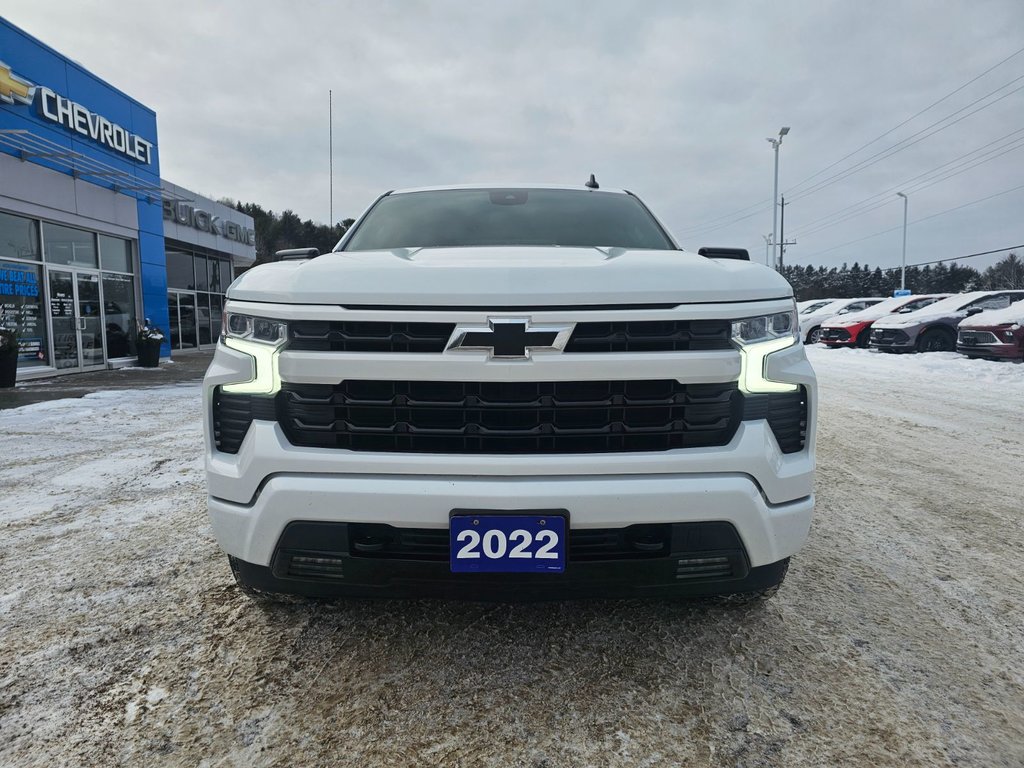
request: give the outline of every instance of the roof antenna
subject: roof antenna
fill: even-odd
[[[599,185],[596,179],[594,174],[592,172],[589,179],[585,185],[587,188],[594,189],[599,189]]]

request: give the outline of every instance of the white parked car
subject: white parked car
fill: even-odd
[[[725,249],[685,253],[639,199],[628,192],[566,187],[472,187],[410,189],[383,195],[352,227],[331,253],[257,266],[238,278],[228,289],[224,332],[204,382],[208,503],[214,531],[242,588],[251,595],[435,596],[480,599],[560,598],[587,595],[645,596],[730,595],[757,600],[775,591],[808,533],[813,505],[816,382],[800,342],[791,288],[781,275]]]
[[[821,327],[824,322],[836,316],[857,312],[885,300],[881,297],[862,297],[854,298],[837,299],[818,305],[811,305],[805,308],[799,315],[800,337],[808,344],[816,343],[820,340]]]

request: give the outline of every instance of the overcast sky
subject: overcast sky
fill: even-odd
[[[583,182],[592,171],[603,186],[628,188],[643,197],[688,249],[710,244],[749,247],[754,257],[764,259],[764,235],[771,232],[772,150],[765,138],[791,125],[780,152],[780,188],[792,202],[786,206],[787,261],[793,263],[899,265],[903,208],[894,191],[910,189],[908,263],[1024,244],[1024,188],[998,195],[1024,184],[1024,89],[1023,52],[850,158],[823,170],[981,74],[1024,46],[1023,0],[924,1],[664,2],[409,0],[405,2],[102,2],[82,0],[4,0],[4,16],[157,111],[163,177],[207,195],[252,201],[325,223],[329,218],[328,89],[334,97],[334,219],[357,216],[380,192],[401,187],[464,182]],[[812,186],[895,145],[907,148],[816,191]],[[829,215],[865,200],[885,205],[831,227]],[[951,173],[990,157],[990,161],[924,188],[941,169]],[[907,147],[914,140],[959,118],[959,122]],[[1000,256],[970,260],[984,267]]]

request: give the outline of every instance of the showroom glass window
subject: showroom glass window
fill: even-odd
[[[108,359],[131,357],[137,354],[135,337],[138,325],[132,241],[100,234],[99,240],[104,310],[105,336]]]
[[[167,250],[166,256],[168,287],[190,290],[195,290],[195,282],[192,253],[174,250]]]
[[[55,264],[94,269],[98,267],[98,258],[95,233],[45,222],[43,222],[43,238],[46,261],[51,264]]]
[[[17,331],[19,341],[19,368],[49,366],[49,350],[47,323],[45,313],[42,267],[38,263],[41,258],[38,221],[0,212],[0,326]]]
[[[221,331],[221,318],[224,302],[224,293],[231,280],[231,266],[229,258],[222,257],[213,252],[188,247],[184,243],[168,242],[166,251],[168,276],[168,310],[171,328],[171,343],[173,349],[191,349],[208,346],[216,343]]]

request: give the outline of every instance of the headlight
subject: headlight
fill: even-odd
[[[743,391],[753,393],[776,392],[790,392],[799,388],[796,384],[769,380],[765,375],[765,366],[768,355],[797,344],[800,339],[799,323],[795,310],[733,321],[731,335],[733,343],[739,348],[741,355],[740,387]]]
[[[781,339],[790,339],[793,344],[799,339],[799,325],[795,310],[744,319],[733,322],[731,334],[733,341],[739,345],[744,346]]]
[[[222,385],[226,392],[256,394],[272,394],[278,391],[280,387],[277,359],[282,347],[288,338],[287,323],[280,321],[225,311],[221,339],[225,346],[253,357],[254,376],[250,381]]]
[[[223,330],[223,337],[253,341],[274,346],[278,346],[287,340],[287,324],[284,322],[229,312],[225,316],[222,326]]]

